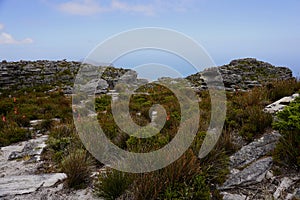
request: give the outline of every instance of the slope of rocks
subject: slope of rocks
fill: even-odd
[[[241,59],[231,61],[228,65],[217,67],[223,79],[224,85],[226,90],[228,91],[243,90],[247,90],[252,88],[261,86],[271,81],[278,80],[287,80],[293,78],[292,71],[285,67],[276,67],[270,64],[265,62],[259,61],[253,58],[247,58]],[[191,81],[195,87],[200,90],[207,89],[207,85],[205,82],[205,71],[187,77],[187,79]]]
[[[43,162],[40,160],[40,156],[43,150],[46,146],[45,142],[48,138],[48,135],[36,134],[36,138],[26,141],[21,142],[0,148],[0,199],[7,200],[19,200],[23,199],[38,200],[44,199],[51,200],[70,200],[77,199],[94,200],[99,198],[95,197],[91,189],[89,188],[82,190],[73,191],[64,189],[63,182],[67,177],[65,173],[50,173],[42,174],[39,172]]]
[[[72,87],[76,75],[83,63],[63,60],[61,61],[55,61],[40,60],[36,61],[30,61],[8,62],[4,61],[0,62],[0,89],[17,89],[41,85],[63,85],[65,88],[65,93],[72,93]],[[274,80],[285,80],[293,78],[291,70],[285,67],[276,67],[268,63],[257,60],[253,58],[246,58],[232,61],[228,64],[217,68],[222,76],[225,87],[227,91],[244,90],[250,89],[254,87],[260,86]],[[133,70],[111,67],[107,67],[103,73],[101,79],[105,80],[106,83],[100,80],[97,87],[98,93],[106,93],[108,89],[112,89],[121,77],[128,83],[131,83],[137,80],[137,73]],[[206,71],[191,75],[186,78],[191,81],[194,87],[199,90],[203,90],[207,89],[207,84],[205,80]],[[95,80],[90,83],[94,88]],[[95,71],[91,71],[92,75]],[[145,83],[144,79],[141,83]],[[84,69],[89,69],[88,67]]]
[[[78,70],[82,67],[82,63],[78,62],[68,61],[64,60],[60,61],[55,61],[39,60],[37,61],[28,61],[10,62],[4,61],[0,62],[0,87],[2,90],[7,89],[21,89],[27,87],[32,87],[44,85],[53,86],[64,86],[66,93],[72,93],[72,87]],[[107,87],[106,85],[105,91],[109,88],[113,88],[115,84],[121,76],[128,72],[124,79],[129,81],[137,77],[137,75],[134,71],[127,69],[109,67],[105,67],[105,71],[102,72],[102,76],[101,78],[107,82]],[[88,67],[84,68],[88,70]],[[88,74],[88,72],[84,74]]]
[[[263,199],[288,200],[300,199],[300,174],[292,171],[285,174],[276,176],[272,170],[273,160],[271,156],[270,156],[281,136],[278,131],[273,131],[270,133],[266,133],[260,138],[244,146],[230,157],[230,172],[227,179],[219,189],[220,190],[224,200],[237,200],[258,199],[265,200]],[[270,105],[265,108],[265,112],[268,112],[274,114],[281,111],[284,107],[294,100],[298,93],[289,97],[285,97]]]

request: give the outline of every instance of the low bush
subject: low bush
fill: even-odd
[[[286,96],[289,96],[296,92],[298,92],[300,89],[300,81],[296,79],[290,79],[292,80],[281,81],[277,81],[267,84],[266,88],[268,89],[267,94],[268,94],[268,98],[272,101],[275,101]]]
[[[97,195],[104,198],[105,199],[109,200],[113,200],[120,196],[129,188],[133,181],[133,176],[127,173],[119,171],[112,169],[108,169],[104,172],[100,173],[98,177],[98,181],[95,186],[95,190]]]
[[[63,159],[61,165],[62,172],[66,173],[67,174],[66,185],[71,188],[75,188],[76,189],[85,187],[90,181],[91,180],[90,176],[94,166],[94,162],[92,158],[90,157],[86,151],[81,149],[77,149],[72,152],[70,152],[68,156]]]
[[[193,191],[193,183],[195,184],[193,179],[201,173],[199,160],[190,148],[186,153],[177,160],[168,166],[162,169],[153,172],[141,174],[137,176],[133,185],[133,191],[135,199],[139,200],[146,199],[156,199],[160,197],[162,199],[166,199],[170,193],[177,193],[173,190],[178,187],[178,184],[182,184],[186,185],[186,189],[190,191],[190,196],[195,194],[198,190]]]
[[[189,185],[187,185],[184,183],[177,183],[173,185],[168,187],[160,197],[159,199],[166,199],[170,200],[175,199],[196,199],[207,200],[211,199],[210,190],[208,186],[205,181],[205,177],[202,175],[196,175],[191,181]]]
[[[300,98],[298,98],[288,106],[282,111],[277,114],[277,120],[273,123],[273,127],[278,130],[279,130],[282,135],[282,137],[279,141],[273,155],[275,162],[281,165],[298,169],[300,169],[300,112]]]
[[[13,123],[8,123],[2,126],[4,127],[0,130],[0,147],[2,146],[6,146],[17,142],[26,140],[31,138],[31,133],[28,129],[19,127],[17,124],[12,122]]]

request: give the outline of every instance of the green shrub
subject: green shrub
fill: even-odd
[[[300,168],[300,111],[300,98],[298,98],[288,106],[282,111],[277,114],[277,121],[273,122],[273,127],[281,132],[282,137],[279,141],[273,154],[274,159],[276,163],[289,167],[292,167],[298,169]]]
[[[206,183],[205,182],[205,177],[201,175],[197,175],[192,179],[190,184],[188,185],[184,183],[177,183],[172,186],[169,186],[160,197],[159,199],[166,199],[170,200],[175,199],[184,199],[207,200],[211,199],[210,194],[210,190]]]
[[[2,146],[6,146],[11,144],[14,143],[26,140],[31,138],[31,134],[29,130],[24,128],[19,127],[16,123],[9,123],[4,125],[4,129],[3,127],[0,131],[0,147]]]
[[[94,162],[92,159],[85,150],[79,149],[77,149],[70,153],[69,154],[66,158],[64,158],[61,164],[62,168],[62,172],[66,173],[67,175],[66,183],[68,187],[77,189],[85,187],[90,181],[91,172],[92,172],[94,166]]]
[[[133,187],[134,191],[133,191],[135,199],[139,200],[146,199],[156,199],[160,196],[165,197],[163,196],[169,193],[165,191],[169,190],[168,189],[174,192],[175,188],[180,183],[186,184],[191,190],[193,186],[191,185],[193,178],[201,173],[199,160],[194,154],[190,148],[186,153],[177,160],[168,166],[162,169],[153,172],[141,174],[136,177]]]
[[[300,169],[300,137],[299,130],[295,131],[288,131],[284,132],[284,135],[280,139],[274,151],[273,155],[274,161],[278,164],[289,168]]]
[[[130,174],[112,169],[108,169],[108,170],[104,172],[99,174],[97,183],[95,186],[95,190],[97,195],[106,199],[110,200],[114,200],[125,192],[133,182],[133,178]]]
[[[289,96],[296,92],[298,92],[300,89],[300,81],[295,79],[290,79],[292,80],[281,81],[277,81],[267,84],[266,88],[268,89],[268,97],[271,101],[275,101],[286,96]]]
[[[42,121],[39,127],[40,129],[41,130],[45,132],[50,130],[52,127],[54,123],[55,122],[51,119],[46,119]]]
[[[63,157],[68,155],[69,151],[68,150],[72,148],[75,149],[80,149],[82,148],[82,144],[76,132],[73,124],[63,124],[65,125],[60,125],[53,128],[51,130],[49,134],[49,137],[46,143],[47,144],[47,148],[49,151],[50,155],[54,161],[58,164],[60,163]]]
[[[106,95],[103,96],[95,99],[95,110],[99,111],[103,111],[107,110],[108,106],[110,106],[111,102],[111,96],[107,95]]]
[[[272,118],[271,114],[263,112],[263,108],[264,108],[267,101],[267,92],[265,88],[256,88],[251,91],[246,93],[228,94],[227,113],[225,124],[225,127],[228,129],[237,130],[244,139],[251,141],[258,136],[262,134],[269,128],[271,128]]]
[[[244,122],[242,126],[240,134],[246,139],[250,141],[252,140],[254,136],[264,133],[266,129],[270,128],[272,124],[273,119],[271,115],[271,114],[263,112],[262,108],[257,106],[254,106],[246,108],[244,112],[246,113],[247,117],[244,121]]]

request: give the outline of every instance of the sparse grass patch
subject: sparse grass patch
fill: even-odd
[[[63,159],[61,164],[62,168],[62,172],[66,173],[67,175],[66,183],[68,187],[74,188],[76,189],[85,187],[90,181],[91,178],[90,178],[92,170],[94,166],[94,162],[92,158],[90,157],[86,151],[81,149],[77,149],[69,153],[69,155]]]
[[[104,172],[100,173],[98,177],[98,181],[95,186],[95,190],[97,195],[104,198],[105,199],[109,200],[113,200],[120,196],[129,188],[133,181],[133,175],[123,172],[112,169],[108,169]]]
[[[300,98],[298,98],[288,106],[282,111],[277,114],[277,121],[274,122],[273,125],[274,128],[280,131],[283,136],[279,141],[273,155],[275,162],[283,166],[292,167],[296,169],[300,169]]]
[[[10,144],[25,140],[30,139],[31,137],[31,133],[28,129],[19,127],[16,123],[12,122],[4,125],[3,127],[0,131],[0,147],[2,146],[6,146]]]

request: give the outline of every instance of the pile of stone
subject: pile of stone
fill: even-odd
[[[227,91],[246,90],[251,89],[255,87],[259,87],[272,81],[281,80],[286,80],[293,79],[292,71],[288,68],[284,67],[276,67],[270,64],[265,62],[259,61],[253,58],[246,58],[244,59],[240,59],[231,61],[230,64],[218,67],[218,70],[223,79],[224,86]],[[199,90],[203,90],[207,89],[207,84],[205,81],[205,71],[187,77],[193,84],[193,86]]]

